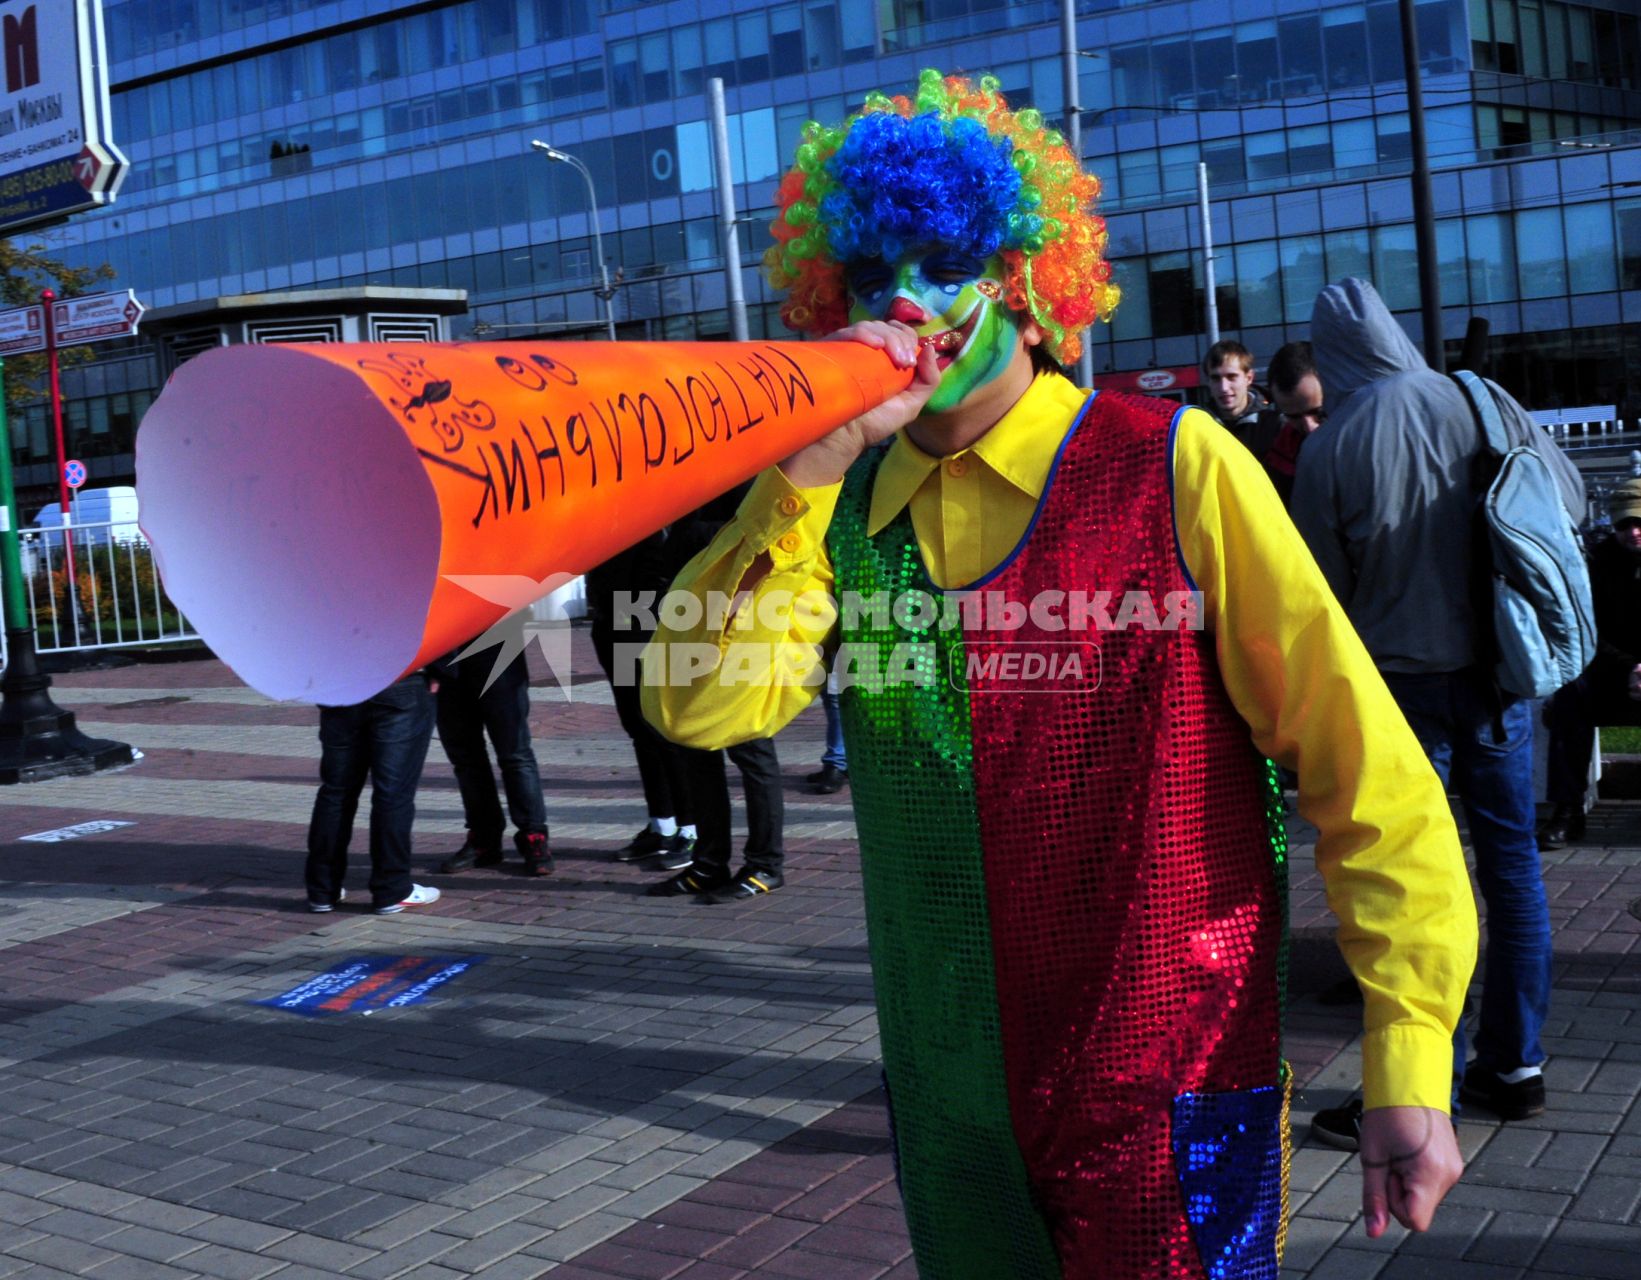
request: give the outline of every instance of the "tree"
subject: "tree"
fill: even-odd
[[[53,288],[60,299],[90,292],[95,284],[114,278],[113,268],[106,264],[93,268],[74,268],[49,255],[44,243],[0,239],[0,309],[38,304],[41,289]],[[47,361],[43,353],[5,357],[4,393],[7,403],[32,401],[46,394]],[[59,355],[60,364],[66,366],[92,359],[91,347],[83,345],[64,349]]]

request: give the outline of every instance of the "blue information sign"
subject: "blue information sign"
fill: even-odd
[[[323,1016],[351,1013],[369,1013],[379,1009],[401,1007],[425,1001],[435,990],[488,957],[481,955],[457,956],[372,956],[343,962],[283,993],[254,1003],[307,1016]]]

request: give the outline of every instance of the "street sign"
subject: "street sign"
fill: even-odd
[[[112,141],[105,47],[100,0],[33,0],[0,5],[0,46],[4,51],[0,98],[0,236],[112,202],[124,177],[128,163]]]
[[[15,355],[44,350],[46,345],[43,306],[34,305],[0,311],[0,357]]]
[[[70,489],[78,489],[86,483],[87,473],[84,462],[77,460],[69,460],[64,467],[64,481]]]
[[[55,342],[58,347],[82,344],[111,338],[135,335],[140,318],[146,309],[130,290],[70,298],[53,303],[53,322]]]

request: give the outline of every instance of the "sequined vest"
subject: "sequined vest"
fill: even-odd
[[[881,452],[850,470],[828,538],[843,613],[837,659],[885,1066],[911,1236],[924,1277],[1275,1278],[1285,1199],[1285,1071],[1278,1052],[1285,943],[1285,853],[1271,775],[1221,684],[1211,632],[1191,628],[1191,583],[1174,535],[1171,414],[1158,402],[1108,393],[1092,397],[1066,437],[1031,525],[1011,556],[963,593],[932,586],[907,511],[872,537],[866,520]]]

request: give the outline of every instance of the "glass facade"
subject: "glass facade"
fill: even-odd
[[[752,334],[783,334],[757,268],[775,182],[806,118],[837,119],[869,88],[909,86],[922,65],[996,74],[1013,102],[1064,120],[1057,0],[330,0],[106,0],[115,136],[134,164],[118,205],[50,233],[51,248],[76,266],[106,263],[152,307],[273,289],[378,285],[466,288],[472,307],[457,336],[602,337],[586,189],[578,174],[528,149],[533,137],[572,153],[591,170],[622,338],[721,337],[728,329],[704,91],[711,76],[726,81],[738,208],[754,222],[742,239]],[[1083,151],[1102,182],[1123,306],[1092,342],[1097,373],[1193,363],[1200,355],[1203,272],[1194,203],[1199,162],[1211,185],[1221,326],[1263,355],[1302,331],[1317,287],[1344,274],[1369,274],[1398,310],[1417,313],[1408,113],[1396,0],[1246,0],[1211,22],[1192,0],[1078,0]],[[1449,337],[1476,311],[1567,404],[1615,380],[1628,332],[1606,345],[1589,336],[1641,316],[1641,34],[1630,0],[1418,0],[1416,11]],[[75,370],[74,451],[118,457],[153,387],[152,360],[101,349],[102,384]],[[23,463],[43,461],[43,442],[26,410],[14,415],[13,442]]]

